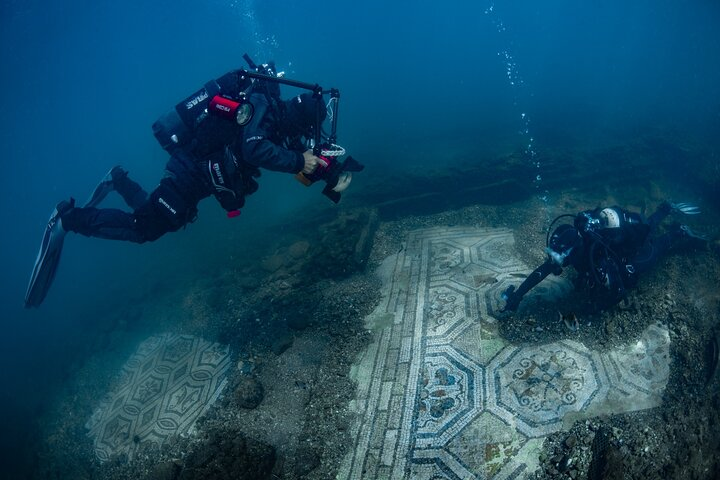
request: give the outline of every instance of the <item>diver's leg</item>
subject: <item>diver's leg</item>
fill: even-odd
[[[165,177],[161,181],[159,186],[149,195],[147,200],[134,214],[137,229],[142,232],[148,241],[153,241],[166,233],[176,231],[195,220],[197,213],[197,206],[198,200],[190,199],[188,195],[181,191],[171,177]]]
[[[108,239],[129,241],[139,243],[155,240],[165,233],[180,228],[179,222],[172,223],[165,214],[149,200],[133,214],[115,209],[99,209],[92,207],[74,208],[74,199],[69,202],[60,202],[53,212],[47,224],[25,297],[26,308],[39,306],[47,295],[55,276],[59,262],[66,233],[72,231],[87,236]],[[175,210],[175,207],[168,201],[164,202]]]
[[[106,239],[128,241],[138,243],[142,243],[155,240],[166,233],[176,231],[195,218],[197,210],[195,204],[188,203],[168,179],[163,179],[159,187],[151,193],[144,203],[132,214],[116,209],[74,208],[66,212],[62,217],[62,226],[67,231],[72,231],[86,236]]]
[[[707,239],[701,236],[694,234],[686,225],[674,224],[668,228],[667,232],[660,236],[648,239],[639,252],[632,260],[632,264],[637,273],[642,273],[651,269],[660,258],[667,253],[670,249],[679,245],[683,245],[692,248],[704,248],[707,244]]]
[[[129,241],[137,243],[142,243],[148,240],[141,231],[137,228],[135,215],[116,209],[99,209],[91,207],[84,207],[80,208],[74,208],[62,216],[62,227],[67,231],[75,232],[86,236],[107,239]]]
[[[684,202],[682,203],[671,203],[664,200],[658,207],[655,213],[654,213],[649,217],[647,222],[650,226],[652,232],[671,212],[678,212],[687,215],[696,215],[701,213],[699,207],[693,204]],[[690,236],[695,236],[691,231]]]
[[[84,207],[95,208],[105,199],[108,194],[114,190],[118,192],[128,206],[134,210],[140,207],[147,199],[147,194],[140,185],[128,178],[128,172],[120,166],[115,166],[103,177],[94,190]]]
[[[155,240],[167,232],[176,231],[195,219],[197,212],[196,206],[200,199],[207,195],[203,188],[202,178],[198,179],[191,175],[184,169],[177,168],[178,172],[163,178],[157,188],[149,195],[135,182],[128,178],[127,173],[120,167],[115,167],[108,173],[112,186],[134,210],[132,214],[116,209],[98,209],[93,207],[73,208],[62,215],[62,223],[65,230],[93,237],[142,243]],[[176,158],[172,157],[167,166],[182,166]],[[193,168],[195,163],[189,162]]]
[[[177,181],[185,177],[176,175],[163,178],[158,187],[149,196],[134,182],[126,178],[118,182],[127,197],[128,204],[141,203],[132,214],[116,209],[99,209],[91,206],[75,208],[73,200],[60,202],[53,212],[47,224],[25,297],[25,307],[37,307],[42,303],[53,281],[59,261],[66,232],[71,231],[93,237],[142,243],[155,240],[167,232],[176,231],[195,219],[197,212],[197,202],[208,195],[189,178],[184,183]],[[100,187],[90,199],[89,204],[97,204],[108,194]]]
[[[647,219],[647,223],[650,228],[650,232],[654,232],[660,223],[671,213],[672,209],[671,203],[666,202],[662,202],[658,207],[654,213]]]
[[[119,166],[115,166],[102,178],[95,188],[86,203],[82,206],[92,208],[97,207],[106,197],[108,194],[114,190],[113,177],[117,172],[125,171]]]
[[[115,189],[129,207],[136,210],[146,202],[148,198],[148,193],[136,182],[129,178],[128,172],[119,167],[115,167],[120,169],[113,177],[113,184]]]
[[[632,276],[643,273],[648,271],[657,263],[658,259],[668,251],[671,245],[672,237],[670,234],[665,234],[659,237],[648,239],[635,257],[628,264],[628,268],[633,271],[628,270],[628,274]]]

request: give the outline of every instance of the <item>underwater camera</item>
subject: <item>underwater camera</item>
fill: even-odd
[[[318,163],[317,168],[311,174],[299,173],[295,177],[304,185],[309,186],[320,180],[327,182],[322,193],[335,203],[339,202],[343,191],[348,187],[352,179],[352,173],[362,171],[365,167],[351,156],[347,157],[343,162],[338,158],[345,154],[345,150],[337,145],[325,143],[319,149],[315,149],[317,155],[323,163]]]
[[[307,187],[322,179],[326,184],[322,193],[335,203],[340,201],[342,192],[348,187],[352,179],[352,173],[362,171],[365,167],[351,156],[342,161],[338,159],[344,155],[346,150],[336,144],[337,134],[338,109],[340,94],[339,90],[334,88],[325,91],[320,85],[295,81],[284,78],[282,73],[276,73],[275,66],[272,62],[259,66],[255,64],[246,53],[243,57],[255,74],[246,73],[255,79],[265,81],[272,89],[269,93],[279,96],[279,85],[282,84],[310,91],[317,98],[321,98],[325,93],[331,97],[327,105],[318,104],[315,123],[313,130],[313,137],[309,140],[314,154],[322,161],[311,174],[297,173],[296,178]],[[330,121],[330,135],[325,135],[322,128],[323,119],[325,115],[320,111],[325,108]]]

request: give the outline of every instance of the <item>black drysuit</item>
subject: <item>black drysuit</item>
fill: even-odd
[[[576,216],[574,226],[582,237],[582,246],[568,258],[568,263],[563,267],[572,266],[578,273],[576,286],[585,288],[594,294],[595,301],[602,306],[614,305],[625,298],[627,289],[633,287],[637,282],[637,275],[647,271],[684,235],[679,226],[672,227],[664,234],[658,237],[651,235],[662,221],[671,211],[671,206],[664,202],[646,221],[641,215],[616,207],[612,207],[620,219],[620,226],[616,228],[607,228],[602,226],[599,220],[601,209],[584,211]],[[509,294],[505,310],[515,310],[523,296],[550,274],[560,275],[563,269],[549,257],[547,261],[533,271],[518,288]]]
[[[244,205],[244,197],[257,189],[256,177],[260,174],[259,168],[290,173],[300,172],[304,168],[303,147],[298,137],[290,137],[283,126],[282,103],[274,102],[264,93],[251,93],[248,98],[254,112],[252,119],[242,128],[235,121],[208,115],[197,128],[194,140],[173,150],[166,166],[166,175],[149,195],[135,182],[123,175],[113,180],[113,187],[134,211],[130,213],[117,209],[74,208],[62,215],[63,229],[88,236],[141,243],[155,240],[167,232],[176,231],[195,219],[199,201],[213,194],[228,212],[237,211]],[[217,80],[223,94],[237,95],[233,88],[241,82],[230,81],[237,72],[231,72]]]

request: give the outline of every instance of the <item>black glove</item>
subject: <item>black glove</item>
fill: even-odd
[[[516,294],[515,293],[515,285],[511,285],[500,295],[506,302],[505,306],[500,310],[502,312],[513,311],[517,310],[522,297]]]

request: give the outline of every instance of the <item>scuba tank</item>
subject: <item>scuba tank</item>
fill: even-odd
[[[252,105],[246,101],[246,93],[252,85],[252,79],[244,75],[242,70],[238,70],[226,74],[216,80],[212,80],[180,102],[172,109],[160,117],[152,126],[153,134],[163,149],[170,153],[179,147],[187,145],[196,139],[199,126],[210,116],[214,116],[230,121],[234,120],[240,126],[246,125],[252,117]]]

